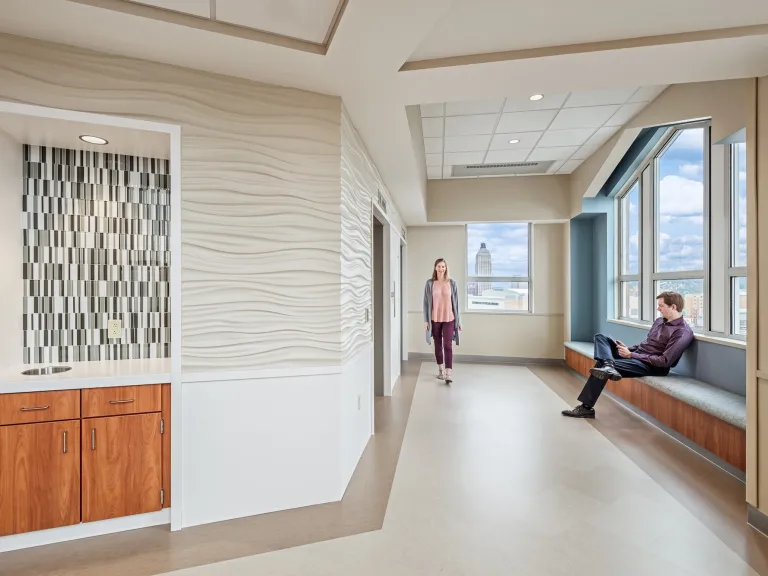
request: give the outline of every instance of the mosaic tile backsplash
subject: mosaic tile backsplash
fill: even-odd
[[[24,363],[41,363],[152,358],[167,358],[170,354],[170,325],[169,242],[170,208],[169,164],[168,160],[25,145],[24,150],[23,212]],[[121,339],[109,339],[108,322],[114,319],[122,320]]]

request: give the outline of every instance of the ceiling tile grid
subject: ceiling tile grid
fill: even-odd
[[[423,104],[420,109],[428,178],[433,179],[450,178],[454,165],[514,163],[541,161],[553,162],[543,174],[567,174],[572,172],[662,92],[667,86],[649,86],[645,87],[544,95],[538,101],[527,98],[510,98],[484,101]]]

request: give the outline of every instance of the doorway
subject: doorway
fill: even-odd
[[[373,323],[372,330],[374,354],[374,397],[383,397],[385,388],[384,367],[384,339],[385,335],[384,320],[384,224],[374,215],[372,219],[372,243],[373,247],[372,268],[372,291]]]

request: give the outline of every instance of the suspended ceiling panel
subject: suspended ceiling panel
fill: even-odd
[[[433,179],[451,178],[454,174],[454,167],[479,164],[492,165],[500,164],[540,162],[548,173],[568,174],[574,170],[664,90],[667,86],[656,86],[598,91],[545,94],[542,99],[533,101],[528,98],[504,98],[485,101],[421,104],[421,118],[428,178]]]
[[[225,23],[309,42],[320,45],[326,44],[343,4],[342,0],[124,0],[192,15]]]
[[[743,26],[768,22],[768,3],[764,0],[737,0],[730,2],[719,0],[645,0],[641,3],[612,0],[585,0],[577,1],[545,0],[523,4],[502,0],[453,0],[450,6],[408,60],[413,61],[464,55],[469,55],[552,46],[558,46]]]

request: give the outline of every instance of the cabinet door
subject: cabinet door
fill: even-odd
[[[161,510],[162,466],[162,437],[160,433],[161,413],[144,414],[88,419],[82,421],[82,521],[87,522]]]
[[[53,528],[80,523],[80,420],[18,425],[0,427],[0,536]]]

